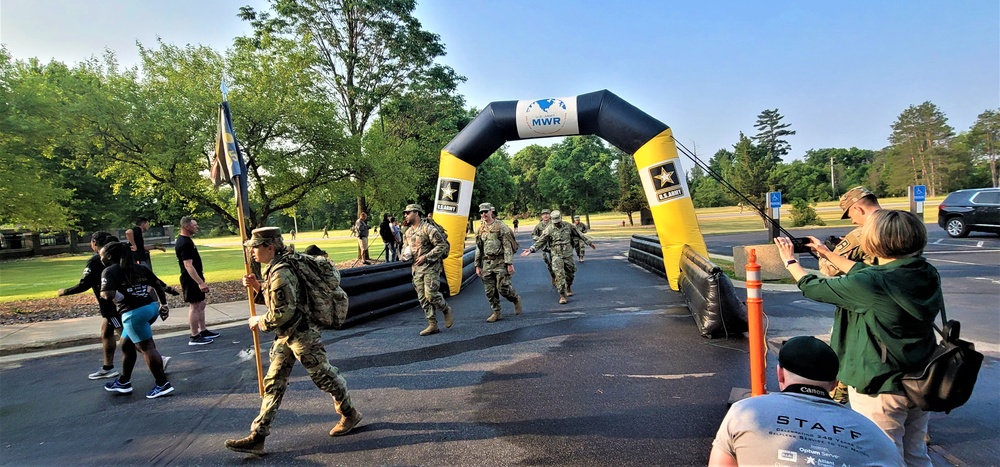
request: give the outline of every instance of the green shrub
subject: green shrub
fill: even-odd
[[[799,227],[810,225],[817,225],[822,226],[826,224],[819,216],[809,202],[803,199],[797,199],[792,201],[792,206],[791,213],[793,221],[792,226]]]

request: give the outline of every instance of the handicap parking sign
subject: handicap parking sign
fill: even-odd
[[[916,202],[926,202],[926,185],[917,185],[913,187],[913,200]]]
[[[770,206],[772,208],[780,208],[782,204],[781,192],[769,192]]]

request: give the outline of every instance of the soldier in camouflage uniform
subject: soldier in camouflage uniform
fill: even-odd
[[[500,294],[514,305],[516,316],[522,312],[522,302],[511,283],[511,276],[514,272],[512,260],[516,250],[512,232],[504,223],[496,220],[493,206],[489,203],[481,203],[479,207],[482,223],[476,237],[476,253],[475,257],[476,273],[483,281],[485,292],[493,312],[486,320],[493,323],[501,318]]]
[[[278,227],[266,227],[253,230],[252,238],[246,242],[256,262],[268,265],[263,274],[263,284],[252,274],[245,275],[242,283],[256,292],[255,301],[267,305],[267,312],[262,315],[251,316],[248,321],[250,328],[275,332],[275,339],[270,351],[270,364],[264,380],[264,391],[259,415],[252,422],[250,436],[237,440],[227,440],[224,445],[232,451],[264,454],[264,438],[270,434],[270,428],[288,385],[288,379],[296,359],[300,361],[317,387],[332,396],[335,410],[341,415],[340,422],[329,432],[332,437],[346,434],[362,420],[362,414],[353,406],[345,380],[328,360],[319,329],[309,320],[301,296],[305,293],[300,287],[300,280],[286,262],[281,262],[281,257],[289,253],[284,244]]]
[[[585,245],[578,240],[573,241],[574,250],[575,249],[580,262],[584,262],[585,250]],[[573,216],[573,226],[582,234],[587,233],[589,229],[586,224],[581,222],[579,216]]]
[[[551,223],[533,245],[520,254],[526,256],[546,246],[551,249],[553,269],[556,276],[555,281],[560,295],[559,304],[567,303],[567,297],[573,295],[571,287],[574,280],[576,268],[573,258],[574,250],[572,246],[573,237],[595,249],[596,247],[589,238],[582,234],[570,223],[562,222],[561,213],[557,210],[551,213]]]
[[[533,230],[532,235],[532,239],[535,243],[551,222],[551,211],[548,209],[543,209],[541,213],[541,218]],[[543,255],[543,260],[550,275],[552,281],[552,285],[556,287],[556,277],[552,266],[551,253],[549,246],[547,245],[542,249]]]
[[[850,218],[852,223],[859,226],[840,239],[833,250],[833,253],[856,262],[863,262],[867,264],[876,264],[878,259],[863,252],[861,246],[861,233],[864,225],[873,213],[881,209],[877,199],[874,194],[861,185],[850,190],[841,197],[840,208],[844,211],[842,219]],[[821,257],[818,261],[820,271],[827,276],[838,276],[846,274],[827,259]],[[838,385],[830,396],[842,404],[848,402],[847,387],[844,383],[838,381]],[[843,341],[848,336],[835,336],[831,335],[831,339]],[[838,307],[834,312],[838,314],[847,314],[846,310]]]
[[[401,257],[403,261],[413,260],[412,271],[412,282],[417,294],[418,300],[428,322],[428,326],[418,334],[425,336],[440,332],[436,317],[436,310],[443,311],[445,327],[450,328],[454,322],[451,308],[446,302],[440,290],[440,276],[443,270],[442,261],[449,253],[450,245],[443,233],[428,220],[420,219],[424,212],[419,204],[408,204],[404,212],[404,222],[408,227],[403,236],[403,251]]]

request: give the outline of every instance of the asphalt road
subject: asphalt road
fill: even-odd
[[[484,322],[490,311],[478,280],[450,301],[457,315],[454,327],[432,337],[417,336],[424,323],[421,311],[414,309],[323,335],[331,359],[342,371],[365,421],[354,433],[334,439],[326,435],[337,419],[329,398],[315,388],[301,366],[297,366],[263,458],[229,452],[222,447],[224,439],[244,436],[259,407],[253,363],[240,357],[250,344],[250,335],[243,324],[221,329],[223,336],[210,346],[188,347],[184,336],[157,338],[162,353],[173,356],[168,375],[177,389],[170,397],[147,401],[140,393],[152,386],[152,377],[140,362],[132,381],[137,391],[130,396],[112,395],[85,377],[99,357],[99,349],[21,361],[0,367],[0,465],[565,465],[704,465],[732,388],[749,387],[746,339],[711,340],[700,337],[679,293],[671,291],[664,280],[626,262],[627,240],[600,241],[581,266],[570,304],[559,306],[539,255],[516,259],[514,284],[525,300],[525,313],[514,317],[511,304],[504,302],[504,319],[492,324]],[[931,422],[937,460],[954,459],[956,466],[998,464],[997,388],[978,388],[969,405]],[[829,311],[818,304],[803,304],[795,292],[768,292],[764,295],[770,317],[769,340],[804,333],[822,334]],[[995,354],[988,364],[991,385],[999,381]],[[777,390],[773,375],[769,375],[768,389]]]

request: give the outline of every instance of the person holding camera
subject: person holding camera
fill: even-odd
[[[107,391],[128,394],[133,391],[131,381],[132,371],[137,359],[137,349],[143,353],[147,366],[155,378],[155,386],[145,396],[150,399],[161,397],[173,392],[174,388],[166,378],[163,358],[157,349],[153,340],[151,324],[156,321],[157,316],[164,320],[169,316],[169,309],[166,303],[166,296],[160,281],[152,271],[135,263],[132,257],[130,247],[127,243],[110,242],[100,250],[101,261],[106,267],[101,275],[101,298],[115,301],[122,318],[121,345],[123,355],[121,376],[104,386]],[[154,290],[158,301],[151,296],[149,288]]]
[[[792,241],[784,236],[775,239],[779,254],[805,297],[820,302],[834,304],[845,312],[835,314],[830,344],[840,359],[839,379],[847,384],[851,408],[872,420],[891,438],[908,466],[931,465],[926,442],[929,414],[918,408],[903,390],[899,379],[906,373],[923,367],[937,344],[933,321],[944,305],[939,272],[921,256],[927,241],[926,227],[918,217],[906,211],[878,210],[862,226],[861,247],[864,253],[878,260],[876,265],[854,262],[834,254],[814,236],[808,245],[847,274],[834,278],[820,278],[805,271],[794,258]]]

